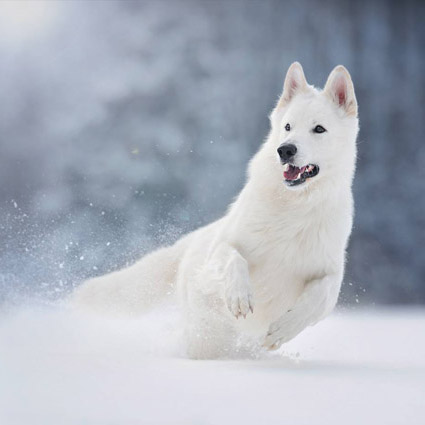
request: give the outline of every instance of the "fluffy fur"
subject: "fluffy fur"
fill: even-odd
[[[323,91],[316,89],[306,82],[301,65],[295,62],[288,70],[282,95],[270,117],[271,129],[269,136],[250,163],[246,185],[223,218],[187,235],[172,246],[160,249],[146,256],[130,268],[87,281],[75,291],[73,302],[102,310],[138,313],[176,290],[185,315],[185,331],[188,355],[193,358],[212,358],[225,355],[236,347],[239,335],[246,334],[257,339],[268,349],[275,349],[291,339],[308,326],[314,324],[329,314],[336,304],[344,272],[345,252],[352,225],[353,203],[351,186],[355,168],[356,140],[358,131],[357,104],[350,75],[343,66],[338,66],[331,73]],[[320,170],[318,175],[306,179],[304,183],[293,186],[283,177],[284,165],[277,152],[278,147],[289,142],[298,148],[292,161],[295,167],[316,163]],[[313,131],[317,124],[327,130],[320,134]]]

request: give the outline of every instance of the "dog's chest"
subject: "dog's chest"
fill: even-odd
[[[344,238],[341,232],[337,235],[336,228],[340,227],[336,218],[330,220],[328,215],[315,211],[286,215],[283,220],[271,220],[260,223],[245,235],[243,254],[249,263],[251,283],[257,307],[258,317],[262,316],[265,322],[276,320],[283,310],[291,309],[302,292],[306,283],[313,279],[323,277],[343,255],[344,247]]]
[[[349,232],[342,230],[344,220],[342,216],[347,213],[341,210],[337,211],[332,215],[326,211],[314,209],[308,211],[296,211],[274,220],[259,222],[247,236],[245,245],[247,258],[251,268],[254,279],[260,284],[275,285],[281,285],[287,280],[299,280],[304,282],[324,275],[328,269],[332,267],[332,263],[343,257],[346,238]]]

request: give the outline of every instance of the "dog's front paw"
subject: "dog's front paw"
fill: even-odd
[[[269,350],[275,350],[281,347],[281,345],[291,340],[302,331],[305,327],[304,321],[300,320],[296,316],[293,312],[288,312],[285,316],[270,325],[269,329],[264,341],[263,346]]]
[[[248,288],[243,288],[233,287],[226,290],[225,296],[226,304],[229,310],[237,319],[242,315],[245,319],[249,312],[253,313],[254,308],[253,297],[251,293]]]

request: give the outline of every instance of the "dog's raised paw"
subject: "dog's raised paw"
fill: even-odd
[[[254,312],[254,306],[252,294],[248,291],[241,291],[236,289],[226,291],[226,304],[230,312],[238,319],[242,317],[246,318],[247,315]]]

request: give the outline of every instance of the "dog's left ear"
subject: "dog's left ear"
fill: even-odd
[[[340,107],[344,109],[347,115],[353,116],[357,116],[357,102],[351,77],[345,66],[339,65],[333,69],[329,76],[324,89],[324,93],[335,103]]]

